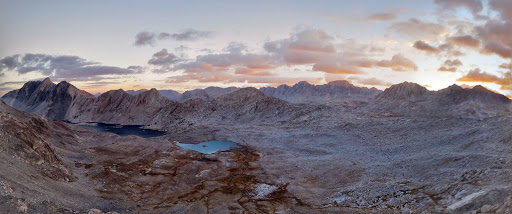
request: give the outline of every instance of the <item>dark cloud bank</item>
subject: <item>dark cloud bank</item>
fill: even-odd
[[[18,54],[16,55],[8,56],[0,60],[0,71],[5,72],[15,72],[18,74],[39,73],[45,76],[51,76],[57,79],[76,80],[97,80],[109,75],[126,75],[140,73],[141,71],[137,67],[131,66],[128,68],[123,68],[112,66],[106,66],[96,62],[91,62],[77,56],[65,55],[56,56],[44,54],[34,54],[29,53],[22,55]]]

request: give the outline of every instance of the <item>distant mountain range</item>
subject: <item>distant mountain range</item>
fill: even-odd
[[[135,91],[111,90],[96,97],[85,91],[78,89],[65,81],[55,84],[48,78],[42,81],[32,81],[25,83],[22,88],[5,94],[1,99],[17,109],[42,115],[46,118],[76,122],[96,122],[144,125],[158,129],[165,129],[175,124],[222,123],[258,123],[284,121],[315,111],[317,105],[343,104],[339,108],[348,108],[367,114],[446,114],[458,116],[483,117],[495,116],[511,110],[511,101],[506,97],[479,86],[469,89],[454,85],[440,91],[430,91],[420,85],[407,82],[395,85],[383,91],[372,88],[357,87],[346,81],[337,81],[322,85],[312,85],[305,82],[300,82],[293,86],[282,85],[275,88],[269,87],[259,89],[251,88],[225,88],[213,87],[188,91],[182,94],[171,90],[141,90]]]
[[[182,94],[177,91],[173,90],[168,89],[170,90],[158,90],[158,91],[161,95],[170,99],[174,101],[179,101]],[[124,91],[127,93],[134,96],[143,92],[147,91],[147,89],[142,89],[138,90],[130,90]],[[99,97],[101,94],[102,93],[98,93],[94,94],[95,97]]]
[[[375,88],[356,87],[347,81],[343,80],[338,81],[330,82],[324,85],[312,85],[304,81],[298,83],[292,86],[285,85],[281,85],[275,88],[273,87],[266,87],[259,89],[264,93],[270,96],[272,96],[294,103],[329,103],[349,100],[358,99],[363,99],[365,100],[374,97],[382,91]]]
[[[289,86],[284,84],[277,87],[265,87],[258,89],[265,94],[271,96],[293,103],[333,103],[356,99],[364,99],[372,98],[382,91],[374,88],[357,87],[344,80],[339,81],[334,81],[324,85],[312,85],[304,81],[298,83],[292,86]],[[222,88],[213,86],[203,89],[197,89],[186,91],[182,94],[173,90],[158,90],[162,96],[166,97],[174,101],[184,102],[190,99],[201,99],[206,100],[213,99],[225,94],[233,92],[240,88],[234,87]],[[147,89],[141,89],[136,91],[132,90],[124,91],[127,93],[134,96],[143,92],[147,91]],[[102,94],[95,94],[96,98]]]
[[[471,117],[478,118],[495,116],[503,112],[511,112],[511,100],[505,96],[491,91],[481,86],[476,86],[472,88],[463,88],[457,85],[453,85],[438,91],[429,91],[424,87],[415,83],[405,82],[394,85],[386,89],[381,93],[376,96],[375,101],[376,104],[370,107],[375,111],[384,112],[392,112],[402,114],[420,113],[425,115],[440,113],[462,117]]]

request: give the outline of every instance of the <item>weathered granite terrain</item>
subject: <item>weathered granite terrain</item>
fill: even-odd
[[[375,97],[379,92],[382,92],[375,88],[371,88],[357,87],[345,80],[341,80],[337,81],[334,81],[324,85],[312,85],[304,81],[298,83],[292,86],[285,85],[281,85],[275,88],[273,87],[266,87],[259,89],[264,93],[270,96],[273,96],[286,101],[294,103],[333,103],[356,100],[366,100]]]
[[[75,98],[66,113],[68,120],[80,122],[107,122],[125,124],[140,124],[169,132],[164,137],[145,139],[134,136],[122,137],[109,133],[100,133],[57,121],[43,111],[33,111],[46,118],[18,111],[0,102],[0,132],[3,140],[0,152],[2,170],[0,176],[2,182],[1,203],[7,210],[15,212],[85,212],[93,208],[124,213],[320,213],[507,213],[511,210],[512,185],[512,107],[509,99],[480,87],[465,89],[455,86],[439,91],[429,91],[415,83],[403,83],[391,87],[373,97],[347,102],[294,104],[265,94],[254,88],[245,88],[210,99],[190,99],[184,102],[175,102],[163,97],[154,89],[133,96],[120,91],[108,92],[97,98]],[[208,140],[225,140],[239,143],[243,149],[206,155],[176,147],[174,141],[197,143]],[[38,106],[23,100],[15,100],[28,106]],[[4,99],[8,101],[12,93]]]

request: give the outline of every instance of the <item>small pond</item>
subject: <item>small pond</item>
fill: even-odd
[[[197,151],[204,154],[210,154],[214,153],[218,151],[226,151],[231,149],[242,148],[241,146],[233,142],[223,141],[206,141],[208,142],[204,142],[197,144],[189,144],[176,142],[176,145],[186,149]]]
[[[145,138],[156,137],[162,136],[166,134],[165,132],[156,130],[141,128],[144,126],[136,125],[123,125],[115,124],[95,123],[81,123],[77,124],[76,125],[94,130],[104,132],[109,132],[122,136],[134,135]]]

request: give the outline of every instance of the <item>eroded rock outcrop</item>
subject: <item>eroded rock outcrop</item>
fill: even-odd
[[[72,173],[63,163],[55,153],[54,149],[49,143],[52,139],[53,134],[49,124],[46,120],[13,109],[7,105],[2,101],[0,101],[0,135],[2,139],[0,146],[1,155],[6,155],[23,162],[31,165],[38,169],[40,173],[52,179],[59,181],[73,181],[75,178]]]

